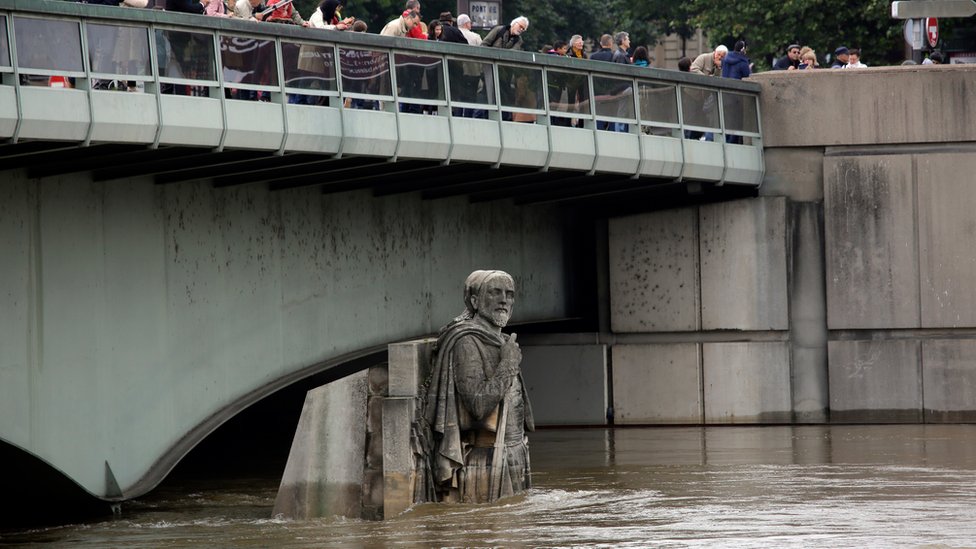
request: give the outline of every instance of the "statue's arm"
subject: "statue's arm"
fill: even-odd
[[[487,364],[478,346],[471,338],[463,338],[455,345],[454,354],[456,385],[461,403],[475,420],[483,420],[495,410],[512,381],[512,371],[508,364]]]

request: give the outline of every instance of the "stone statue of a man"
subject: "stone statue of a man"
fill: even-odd
[[[530,466],[526,431],[534,430],[532,413],[520,371],[521,353],[514,334],[507,336],[500,331],[509,321],[515,299],[514,280],[503,271],[475,271],[466,279],[464,291],[465,311],[442,329],[439,334],[433,357],[432,373],[427,390],[424,416],[430,428],[427,462],[428,497],[437,501],[486,502],[517,493],[530,487]]]

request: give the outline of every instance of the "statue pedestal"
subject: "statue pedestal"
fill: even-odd
[[[308,392],[273,510],[273,516],[295,519],[305,519],[332,516],[369,519],[392,517],[408,509],[414,502],[414,491],[417,478],[411,435],[417,416],[418,396],[430,368],[430,355],[435,339],[389,344],[389,363],[355,374]]]

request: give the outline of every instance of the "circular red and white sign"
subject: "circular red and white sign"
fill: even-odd
[[[939,36],[938,23],[938,19],[936,18],[930,17],[925,19],[924,27],[926,36],[930,47],[935,48],[938,43]]]

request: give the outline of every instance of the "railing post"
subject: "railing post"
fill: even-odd
[[[441,57],[444,85],[447,115],[448,119],[448,130],[450,142],[445,160],[442,163],[442,165],[450,165],[454,148],[454,117],[452,104],[451,85],[449,66],[448,60],[446,56]]]
[[[724,98],[721,88],[717,92],[717,104],[720,121],[720,126],[722,134],[722,142],[721,142],[723,157],[723,166],[721,179],[716,184],[716,186],[720,186],[724,185],[726,175],[728,168],[728,157],[727,150],[728,141],[727,130],[725,126],[724,105]]]
[[[275,154],[281,157],[284,153],[288,137],[288,98],[285,89],[285,82],[283,66],[283,55],[281,37],[275,37],[275,44],[276,67],[279,83],[279,91],[282,110],[283,134],[280,146]]]
[[[682,182],[686,164],[686,146],[685,148],[686,131],[684,125],[682,92],[683,86],[678,83],[675,87],[677,111],[679,128],[679,136],[681,148],[681,170],[676,180],[678,182]]]
[[[153,93],[155,94],[157,110],[157,126],[153,142],[150,147],[153,150],[158,148],[163,128],[163,112],[161,96],[161,89],[156,38],[156,32],[155,25],[150,24],[148,29],[149,35],[148,46],[149,44],[150,64],[153,79],[152,84]]]
[[[223,151],[226,138],[228,131],[228,125],[226,97],[221,51],[221,45],[220,40],[221,36],[219,32],[214,31],[212,34],[212,40],[214,51],[214,65],[215,75],[218,83],[217,90],[220,104],[222,125],[221,135],[217,147],[213,150],[218,153]]]
[[[84,85],[87,96],[89,111],[89,123],[85,138],[82,143],[83,147],[90,146],[92,136],[94,128],[94,114],[93,86],[88,45],[87,32],[87,20],[83,19],[79,21],[79,35],[81,43],[81,51],[83,68],[85,75],[85,81]]]
[[[24,116],[23,111],[23,102],[17,53],[16,36],[14,33],[13,20],[13,14],[11,13],[5,18],[12,70],[13,83],[16,101],[17,119],[11,139],[11,143],[17,144]]]

